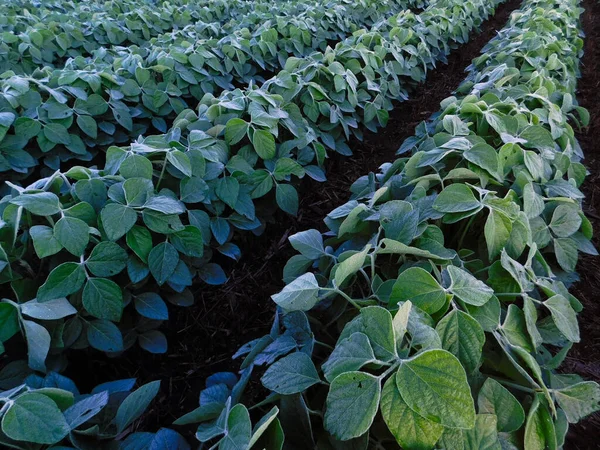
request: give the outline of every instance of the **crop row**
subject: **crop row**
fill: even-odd
[[[267,178],[278,187],[276,197],[282,205],[293,188],[288,182],[290,175],[308,173],[322,180],[322,172],[315,166],[304,168],[297,162],[286,156],[268,157],[271,151],[291,151],[294,147],[285,143],[283,134],[299,128],[293,124],[294,119],[308,129],[309,125],[293,102],[255,87],[246,91],[253,102],[237,121],[224,120],[225,103],[211,108],[221,114],[203,130],[202,123],[209,119],[197,119],[186,140],[179,142],[178,127],[166,135],[150,137],[124,148],[110,147],[104,169],[77,167],[39,180],[25,189],[9,182],[13,193],[0,201],[3,222],[0,231],[0,281],[12,291],[0,304],[0,343],[23,336],[28,348],[28,361],[14,361],[0,372],[0,388],[9,390],[0,394],[2,429],[0,443],[19,448],[24,440],[33,448],[61,441],[68,434],[73,446],[93,448],[99,441],[109,441],[125,432],[157,393],[158,383],[151,383],[130,394],[134,381],[124,380],[95,388],[91,397],[81,396],[71,381],[55,373],[66,367],[66,350],[91,347],[111,353],[120,352],[137,342],[147,351],[165,353],[167,345],[164,335],[156,328],[169,316],[165,301],[188,306],[194,299],[188,287],[197,276],[212,284],[224,281],[222,269],[210,261],[213,246],[223,254],[238,259],[240,250],[228,240],[232,228],[247,230],[262,226],[256,215],[253,198],[268,186]],[[446,9],[433,7],[419,16],[405,14],[393,35],[406,34],[397,44],[387,43],[388,52],[410,55],[418,48],[431,56],[418,63],[430,68],[493,10],[493,6],[461,2],[445,2]],[[350,67],[339,78],[357,80],[353,87],[346,86],[343,92],[362,96],[375,88],[361,77],[362,65],[352,66],[352,53],[343,56],[330,49],[319,64],[306,63],[332,75],[342,61]],[[357,45],[368,73],[402,67],[363,45]],[[178,434],[163,429],[156,434],[134,433],[124,442],[128,445],[158,441],[174,442],[186,449]],[[304,81],[294,95],[324,93],[323,101],[331,96],[342,103],[341,90],[328,92],[314,81]],[[218,390],[237,381],[231,374],[218,374],[208,382]],[[378,31],[364,34],[373,45],[383,39]],[[19,414],[29,414],[32,426],[20,427]],[[262,180],[250,179],[251,161]],[[257,428],[253,438],[257,440],[267,426]],[[300,80],[298,73],[285,72],[280,79],[292,76]],[[250,125],[239,126],[246,116],[254,122]],[[233,112],[239,105],[234,98],[229,106]],[[312,79],[324,81],[323,75],[312,74]],[[297,139],[289,137],[294,146],[301,145]],[[440,36],[427,42],[429,34]],[[423,70],[417,80],[426,77]],[[293,65],[305,63],[294,59]],[[338,79],[331,86],[340,86]]]
[[[338,23],[342,25],[353,17],[340,15],[336,9],[340,7],[345,10],[348,5],[347,0],[331,0],[324,5],[308,2],[258,3],[239,0],[235,2],[215,2],[209,7],[195,4],[183,5],[164,4],[159,7],[150,4],[117,15],[112,10],[100,11],[81,4],[78,10],[65,13],[52,11],[38,16],[29,15],[25,16],[28,26],[5,32],[0,35],[0,73],[10,69],[18,73],[32,73],[37,67],[47,65],[59,67],[68,57],[89,56],[102,47],[117,45],[135,45],[147,47],[155,44],[152,38],[160,38],[164,33],[168,35],[175,29],[174,35],[191,38],[208,40],[221,38],[236,30],[245,29],[250,32],[276,17],[291,19],[309,17],[317,23],[319,18],[336,15]],[[384,11],[386,7],[391,8],[390,13],[401,10],[395,1],[376,3],[367,0],[360,9],[365,16],[363,20],[367,24],[373,14]],[[321,8],[326,8],[326,12],[321,12]]]
[[[251,417],[241,399],[252,370],[263,372],[261,383],[271,393],[255,406],[270,409],[257,425],[268,429],[269,442],[279,449],[284,439],[300,448],[391,448],[397,444],[403,449],[563,448],[569,425],[600,409],[600,387],[575,375],[557,372],[572,345],[580,341],[577,317],[583,305],[567,290],[580,252],[598,254],[590,242],[592,228],[581,208],[581,186],[586,174],[571,124],[587,124],[587,114],[574,99],[582,41],[578,22],[581,11],[576,0],[527,0],[472,64],[470,74],[454,96],[442,101],[441,110],[400,146],[400,158],[381,167],[381,173],[360,177],[351,187],[352,199],[326,216],[327,233],[310,230],[289,237],[297,252],[284,267],[285,289],[271,297],[279,309],[270,333],[243,346],[234,357],[243,356],[239,382],[223,381],[217,389],[210,381],[201,395],[199,408],[175,422],[179,424],[200,423],[196,437],[202,442],[217,442],[225,449],[232,439],[242,448],[250,448]]]
[[[244,29],[220,40],[196,40],[190,35],[190,42],[179,39],[175,43],[162,45],[156,42],[150,47],[101,52],[93,59],[77,58],[69,62],[65,68],[53,70],[48,68],[28,76],[5,74],[0,82],[0,136],[0,171],[30,172],[41,158],[47,166],[55,170],[60,168],[61,162],[74,158],[90,161],[97,148],[130,141],[151,130],[166,131],[167,123],[184,110],[198,104],[206,93],[218,94],[222,89],[232,89],[235,84],[246,84],[260,72],[279,70],[289,56],[309,54],[342,35],[353,31],[369,17],[374,21],[394,10],[383,5],[369,15],[370,3],[365,2],[353,7],[355,13],[340,7],[321,18],[318,24],[309,25],[310,17],[300,17],[294,21],[267,22],[254,36],[246,36]],[[337,27],[341,17],[348,21]]]

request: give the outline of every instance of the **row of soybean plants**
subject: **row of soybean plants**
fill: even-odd
[[[311,108],[319,98],[318,115],[328,107],[347,123],[353,119],[375,129],[369,110],[383,120],[395,93],[403,93],[460,42],[495,8],[487,3],[443,2],[444,8],[430,8],[419,16],[403,14],[374,31],[362,33],[362,38],[306,60],[292,59],[290,70],[280,73],[264,89],[253,88],[210,99],[214,106],[200,105],[200,116],[188,112],[189,138],[182,139],[178,128],[165,135],[146,138],[124,148],[111,147],[103,169],[78,167],[39,180],[24,188],[10,182],[11,193],[0,202],[2,211],[0,275],[8,297],[0,303],[1,343],[25,342],[29,361],[13,361],[0,371],[0,388],[10,390],[1,394],[3,444],[19,448],[35,448],[67,441],[79,448],[98,448],[99,442],[110,443],[115,437],[123,438],[157,392],[158,383],[151,383],[130,394],[133,379],[99,385],[90,396],[80,395],[73,382],[58,374],[67,364],[66,350],[90,347],[117,354],[137,342],[147,350],[158,353],[166,351],[166,339],[156,328],[169,316],[164,299],[183,306],[194,302],[189,287],[197,277],[214,284],[226,278],[218,265],[209,263],[213,249],[236,259],[240,251],[229,239],[234,230],[257,230],[278,201],[285,206],[291,188],[290,175],[309,173],[322,180],[322,171],[313,163],[315,149],[323,158],[326,136],[344,135],[342,122],[318,120]],[[157,434],[134,434],[127,442],[138,444],[164,441],[183,442],[175,432],[163,429]],[[266,207],[259,217],[253,201],[277,185],[276,199],[264,198]],[[218,390],[233,378],[226,374],[208,381]],[[22,427],[24,414],[36,426]],[[344,139],[339,137],[330,142],[340,145]],[[294,134],[304,130],[302,139]]]
[[[61,168],[61,163],[73,159],[90,161],[98,151],[112,144],[128,142],[149,131],[167,132],[167,124],[188,108],[195,107],[206,93],[215,94],[255,80],[260,73],[279,71],[289,56],[305,56],[363,27],[381,21],[402,10],[409,2],[374,2],[367,0],[357,5],[338,4],[329,14],[318,18],[315,7],[289,21],[270,12],[256,15],[263,26],[250,36],[248,29],[241,29],[222,39],[198,39],[197,33],[184,30],[155,39],[148,47],[119,47],[99,50],[94,57],[75,57],[59,69],[44,68],[29,75],[17,75],[9,71],[0,76],[0,172],[30,174],[40,161],[53,170]]]
[[[563,449],[569,425],[600,409],[600,386],[559,369],[572,345],[580,341],[577,315],[583,306],[569,291],[579,253],[598,254],[590,242],[592,228],[581,207],[583,195],[579,188],[587,174],[572,126],[588,123],[587,112],[578,106],[574,97],[582,46],[578,0],[527,0],[472,64],[469,75],[455,95],[443,101],[439,112],[401,145],[399,159],[381,166],[381,172],[359,178],[351,187],[352,199],[329,213],[324,221],[330,231],[305,230],[289,238],[297,252],[284,267],[285,289],[271,297],[279,309],[270,333],[243,346],[234,356],[244,356],[239,375],[220,373],[209,378],[197,409],[178,420],[178,424],[200,423],[196,436],[202,442],[218,442],[225,449],[231,440],[248,449],[255,441],[249,411],[241,401],[252,372],[258,372],[269,394],[256,400],[253,409],[264,413],[253,430],[264,430],[269,443],[291,442],[293,448],[514,449]]]
[[[316,3],[298,1],[279,3],[274,5],[264,2],[249,2],[241,0],[235,2],[214,2],[209,6],[186,1],[156,5],[130,1],[105,4],[66,4],[74,6],[73,10],[65,12],[56,10],[56,6],[48,5],[52,9],[43,9],[35,15],[29,14],[21,15],[25,4],[7,5],[10,23],[5,24],[0,35],[0,71],[13,70],[17,73],[32,73],[39,65],[49,65],[59,68],[68,57],[88,56],[102,47],[117,45],[136,45],[144,47],[156,44],[152,39],[175,30],[186,35],[194,31],[193,39],[210,39],[221,38],[238,29],[247,28],[252,31],[267,20],[276,16],[291,18],[311,12],[311,17],[317,17]],[[323,6],[333,9],[348,2],[332,0]],[[121,13],[120,9],[137,3],[140,8],[130,8]],[[383,9],[383,5],[376,5],[371,1],[370,9]],[[342,16],[338,20],[342,22],[351,18]]]

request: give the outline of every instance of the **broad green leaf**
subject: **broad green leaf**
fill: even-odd
[[[114,242],[104,241],[96,245],[86,261],[86,267],[95,275],[99,277],[108,277],[116,275],[122,271],[126,266],[128,258],[127,252],[120,246]]]
[[[543,197],[535,191],[533,183],[527,183],[523,189],[523,209],[529,219],[539,216],[543,212],[544,208],[544,204]]]
[[[285,310],[292,311],[309,311],[318,301],[317,295],[319,290],[319,286],[315,276],[311,273],[306,273],[285,286],[280,293],[270,296],[276,304]]]
[[[488,258],[492,261],[499,255],[506,245],[510,237],[513,226],[512,221],[504,214],[493,209],[490,209],[488,217],[485,223],[484,233],[488,251]]]
[[[253,135],[252,142],[255,150],[260,157],[264,160],[268,160],[274,158],[276,154],[276,150],[275,139],[273,135],[267,130],[256,130]]]
[[[448,290],[464,302],[476,306],[481,306],[487,302],[493,295],[495,291],[466,271],[454,266],[448,266],[447,269],[451,279],[451,284]]]
[[[170,240],[174,247],[180,252],[188,256],[200,258],[203,256],[204,248],[203,236],[201,230],[194,226],[189,225],[182,230],[174,233],[170,236]]]
[[[111,203],[102,208],[101,215],[102,224],[108,238],[113,241],[117,240],[126,234],[135,224],[137,220],[137,214],[135,210],[127,206],[115,203]]]
[[[89,342],[92,347],[105,352],[117,352],[123,350],[123,337],[116,325],[109,321],[100,319],[88,323],[87,328],[87,337]]]
[[[46,372],[45,361],[50,349],[51,341],[51,337],[47,329],[35,322],[27,320],[22,320],[21,322],[24,330],[27,342],[28,362],[30,368],[42,372]]]
[[[59,252],[63,247],[54,235],[54,230],[48,226],[42,225],[36,225],[31,227],[29,231],[33,240],[34,249],[39,258],[45,258],[53,255]]]
[[[227,420],[227,427],[225,435],[219,445],[219,450],[235,450],[248,448],[251,439],[252,427],[250,417],[247,408],[242,404],[237,404],[230,410]]]
[[[273,442],[269,446],[266,441],[271,438],[269,430],[274,427],[281,429],[281,446],[283,443],[283,432],[277,418],[279,411],[279,409],[275,406],[257,422],[252,431],[252,436],[248,446],[250,448],[260,440],[264,441],[261,447],[259,443],[258,448],[273,448],[273,450],[281,450],[282,447]]]
[[[323,373],[327,381],[331,382],[339,375],[344,372],[360,370],[364,365],[377,361],[368,338],[364,333],[356,332],[349,337],[340,341],[336,346],[326,362],[322,366]]]
[[[544,404],[545,400],[540,395],[536,395],[528,413],[525,429],[524,442],[526,450],[557,450],[556,432],[554,424],[550,413]]]
[[[498,382],[491,378],[487,378],[479,392],[477,401],[479,414],[494,414],[497,418],[497,430],[500,432],[512,432],[518,430],[523,424],[525,420],[525,413],[522,406],[512,393]]]
[[[144,178],[150,180],[152,179],[153,169],[151,161],[147,158],[140,155],[134,154],[127,157],[121,164],[119,168],[119,172],[125,179],[134,178]]]
[[[238,200],[240,188],[239,183],[237,179],[233,177],[225,177],[218,180],[215,190],[217,196],[220,199],[232,208],[234,208]]]
[[[89,226],[82,220],[72,217],[68,217],[64,216],[54,225],[54,237],[62,246],[75,256],[81,256],[86,248],[89,241]]]
[[[153,276],[159,285],[164,284],[174,272],[179,262],[179,253],[173,245],[167,242],[162,242],[162,243],[153,248],[148,257],[148,266]]]
[[[233,118],[228,121],[225,128],[225,139],[229,145],[235,145],[244,138],[247,132],[248,128],[248,123],[242,119],[238,118]]]
[[[389,361],[396,358],[396,343],[394,334],[393,321],[391,314],[387,309],[376,306],[368,306],[361,309],[359,315],[345,326],[337,342],[349,337],[356,332],[364,333],[368,337],[376,357],[380,360],[385,361]]]
[[[59,442],[70,432],[70,428],[56,403],[46,396],[35,392],[28,392],[17,397],[2,418],[2,431],[11,439],[39,444],[54,444]]]
[[[13,336],[19,331],[19,320],[17,310],[14,306],[7,303],[0,303],[0,342],[5,342]]]
[[[82,297],[82,301],[85,308],[91,315],[97,318],[117,322],[121,319],[122,311],[124,306],[123,301],[123,297],[121,289],[115,282],[104,278],[89,278],[84,287]]]
[[[360,252],[354,254],[346,259],[338,265],[335,274],[334,278],[335,286],[339,288],[347,279],[361,269],[364,264],[366,256],[369,251],[371,246],[369,245]]]
[[[42,192],[30,194],[24,193],[14,198],[10,199],[10,203],[20,206],[33,214],[41,216],[50,216],[58,213],[61,209],[59,198],[54,193],[48,192]]]
[[[326,401],[326,410],[324,418],[324,426],[327,431],[340,440],[348,440],[362,435],[369,430],[377,412],[381,395],[381,383],[379,378],[373,375],[361,372],[347,372],[336,377],[330,386]]]
[[[434,423],[420,416],[410,409],[400,394],[396,385],[395,376],[388,379],[383,388],[380,407],[383,418],[390,431],[402,448],[408,448],[418,450],[426,450],[433,449],[436,443],[439,439],[444,429],[440,424]]]
[[[571,238],[558,238],[553,240],[555,254],[558,262],[562,269],[568,272],[574,272],[575,270],[578,258],[578,251],[576,243]]]
[[[323,243],[323,238],[321,234],[318,230],[310,229],[312,230],[303,231],[295,234],[289,237],[289,241],[293,248],[304,256],[311,259],[317,259],[325,254]]]
[[[126,429],[135,420],[140,417],[157,394],[160,387],[160,381],[153,381],[142,386],[130,394],[119,407],[115,417],[118,433],[120,433]]]
[[[466,429],[472,428],[475,423],[475,409],[465,371],[456,357],[444,350],[428,350],[402,363],[396,375],[396,385],[403,399],[414,412],[427,419],[444,427]]]
[[[147,264],[148,256],[153,247],[152,242],[152,237],[150,231],[145,227],[135,225],[126,233],[126,241],[129,248],[145,263]]]
[[[299,393],[320,382],[319,376],[312,360],[306,353],[300,352],[294,352],[271,365],[261,379],[264,386],[268,389],[282,395],[289,395]]]
[[[482,355],[482,351],[485,340],[485,335],[483,330],[476,320],[469,315],[459,310],[454,310],[444,317],[436,326],[436,331],[440,336],[443,348],[451,353],[459,359],[459,360],[469,375],[479,368]]]
[[[144,293],[138,294],[134,299],[135,308],[139,314],[150,319],[159,320],[168,320],[168,310],[166,304],[158,294],[153,292]]]
[[[37,296],[37,301],[42,302],[60,298],[65,297],[78,291],[82,286],[86,278],[86,274],[82,265],[74,262],[66,262],[55,268],[49,275],[45,283],[38,289]]]
[[[550,311],[554,322],[562,334],[570,341],[576,343],[580,341],[580,335],[576,312],[573,309],[568,299],[559,294],[553,296],[544,302],[544,304]]]
[[[524,313],[516,304],[509,304],[506,317],[502,325],[502,329],[506,338],[512,345],[520,347],[528,351],[534,351],[534,349],[528,332]]]
[[[48,301],[41,303],[35,299],[21,304],[21,312],[27,316],[42,320],[54,320],[63,318],[77,313],[77,311],[66,298],[59,298],[57,299]]]
[[[299,204],[298,194],[295,188],[288,184],[276,184],[276,201],[278,206],[285,212],[294,216],[297,215]]]
[[[480,206],[480,201],[476,199],[471,189],[467,185],[456,183],[445,188],[436,198],[433,204],[433,208],[438,211],[448,213],[464,212],[472,210]]]
[[[412,267],[402,272],[398,277],[393,287],[389,302],[392,307],[400,302],[409,301],[424,311],[430,314],[440,310],[446,302],[446,293],[444,289],[429,272],[419,267]]]
[[[600,408],[600,386],[595,382],[589,381],[585,381],[560,389],[554,390],[554,394],[557,402],[564,411],[568,419],[569,423],[576,423],[585,417],[599,410]]]
[[[549,226],[552,231],[557,237],[564,238],[569,237],[579,230],[582,223],[582,219],[579,213],[578,208],[573,205],[568,205],[560,205],[554,210],[551,221]]]
[[[473,163],[486,170],[495,177],[499,177],[500,167],[500,163],[497,151],[489,145],[484,143],[477,143],[469,149],[465,150],[463,154],[464,158]]]

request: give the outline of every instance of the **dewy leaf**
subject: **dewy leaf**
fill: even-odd
[[[344,282],[349,277],[354,274],[361,269],[364,264],[367,254],[371,247],[369,244],[367,247],[360,252],[354,254],[346,259],[338,265],[335,274],[334,280],[335,286],[339,288]]]
[[[543,212],[544,208],[544,204],[543,197],[535,191],[533,183],[527,183],[523,189],[523,209],[529,219],[539,216]]]
[[[285,286],[283,290],[279,293],[271,296],[274,302],[285,310],[292,311],[308,311],[319,301],[317,296],[319,289],[319,285],[313,273],[306,273]]]
[[[494,294],[495,291],[466,271],[454,266],[448,266],[447,269],[451,279],[451,286],[447,289],[464,302],[476,306],[481,306],[487,302]]]
[[[58,242],[72,254],[75,256],[81,256],[86,248],[89,241],[89,226],[82,220],[72,217],[64,216],[54,225],[54,236]]]
[[[446,293],[444,289],[429,272],[419,267],[412,267],[402,272],[398,277],[393,287],[389,302],[391,307],[401,302],[410,301],[417,307],[430,314],[434,313],[442,308],[446,302]]]
[[[468,429],[473,427],[475,422],[475,408],[466,374],[458,359],[450,353],[444,350],[428,350],[402,363],[396,375],[396,385],[403,399],[414,412],[431,421],[450,428]]]
[[[65,419],[62,413],[54,401],[45,395],[33,392],[28,392],[17,397],[2,418],[2,431],[11,439],[39,444],[55,444],[59,442],[70,432],[70,428]]]
[[[135,210],[127,206],[115,203],[111,203],[104,207],[101,212],[101,216],[102,224],[108,238],[114,241],[118,239],[124,235],[133,227],[137,220],[137,214]]]
[[[436,198],[433,204],[433,208],[438,211],[448,213],[464,212],[472,210],[480,206],[480,201],[476,199],[471,189],[466,184],[455,183],[445,188]]]
[[[120,287],[114,281],[103,278],[89,278],[84,287],[82,297],[82,301],[86,311],[96,318],[110,320],[116,322],[120,321],[124,305],[123,300],[123,295]]]
[[[600,407],[600,386],[594,382],[589,381],[582,382],[560,389],[554,391],[555,398],[559,405],[564,411],[568,419],[569,423],[576,423],[588,415],[597,411]]]
[[[518,430],[523,424],[525,420],[525,413],[522,406],[512,393],[498,382],[489,377],[484,383],[479,392],[477,401],[479,414],[494,414],[497,418],[497,430],[500,432],[512,432]]]
[[[310,229],[312,230],[303,231],[295,234],[289,237],[289,240],[293,248],[299,252],[304,256],[311,259],[317,259],[325,254],[323,243],[323,238],[321,234],[318,230]]]
[[[43,216],[50,216],[60,212],[60,203],[58,198],[54,193],[48,192],[39,192],[41,193],[26,194],[26,193],[10,199],[10,203],[21,206],[33,214]]]
[[[482,355],[482,351],[485,340],[485,334],[478,322],[469,315],[459,310],[454,310],[439,321],[436,327],[436,331],[440,336],[443,348],[451,353],[459,359],[468,374],[470,374],[479,368]]]
[[[364,365],[377,361],[368,338],[364,333],[356,332],[349,337],[343,340],[338,343],[326,362],[322,366],[323,373],[327,381],[331,382],[339,375],[344,372],[360,370]]]
[[[344,328],[338,340],[339,341],[348,337],[356,332],[364,333],[368,337],[376,357],[380,360],[385,361],[389,361],[397,357],[396,348],[396,344],[393,325],[393,320],[391,314],[387,309],[377,306],[363,307],[360,311],[360,315],[347,324]]]
[[[559,294],[557,294],[545,301],[544,304],[550,311],[554,322],[562,334],[570,341],[576,343],[580,341],[580,335],[576,312],[573,309],[568,299]]]
[[[380,379],[373,375],[361,372],[347,372],[340,375],[331,383],[326,402],[326,410],[324,420],[325,429],[339,440],[348,440],[362,435],[368,431],[371,426],[378,409],[381,393]]]
[[[400,394],[396,385],[395,376],[388,379],[383,388],[380,407],[383,418],[390,431],[402,448],[408,448],[416,450],[428,450],[433,448],[443,432],[444,427],[439,424],[434,423],[420,416],[410,409]]]
[[[271,365],[261,379],[264,386],[274,392],[284,395],[289,395],[299,393],[320,382],[318,373],[310,357],[306,353],[300,352],[294,352]]]
[[[157,394],[160,387],[160,381],[153,381],[142,386],[129,395],[118,408],[115,419],[118,433],[122,432],[142,414]]]
[[[152,249],[148,257],[148,265],[151,272],[159,285],[164,284],[174,272],[179,262],[179,253],[171,243],[163,242]]]
[[[78,291],[82,286],[86,278],[85,270],[81,264],[71,262],[67,262],[60,265],[51,271],[46,281],[39,289],[37,293],[37,301],[42,302],[52,300],[59,298],[65,297]]]
[[[56,299],[41,303],[34,299],[25,303],[21,304],[21,312],[30,317],[43,320],[54,320],[63,318],[78,312],[69,302],[65,297]]]

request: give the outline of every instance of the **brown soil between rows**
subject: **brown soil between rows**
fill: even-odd
[[[199,393],[207,376],[218,371],[236,371],[240,362],[231,360],[231,355],[243,344],[266,333],[271,325],[274,311],[270,296],[283,288],[282,270],[288,258],[294,254],[287,240],[288,235],[311,228],[325,229],[322,220],[329,211],[348,200],[350,186],[358,177],[377,170],[382,163],[392,161],[402,141],[413,134],[415,126],[439,109],[439,103],[455,89],[465,77],[464,70],[481,49],[504,25],[510,13],[519,7],[521,0],[510,0],[497,8],[496,14],[481,26],[483,31],[451,54],[448,63],[429,73],[425,84],[420,85],[407,101],[401,103],[391,112],[388,126],[377,133],[366,133],[363,142],[355,141],[350,144],[354,154],[351,158],[332,155],[326,164],[328,181],[322,184],[308,180],[301,186],[299,215],[295,218],[279,213],[261,237],[247,236],[244,242],[238,242],[242,248],[243,259],[231,268],[229,281],[224,286],[214,287],[204,285],[195,292],[196,304],[189,308],[170,308],[170,318],[162,328],[170,341],[167,355],[152,355],[135,348],[116,359],[101,358],[96,351],[77,354],[67,373],[77,381],[83,391],[109,379],[136,377],[140,383],[158,379],[162,380],[161,392],[139,425],[140,430],[153,430],[170,425],[174,419],[197,407]],[[594,8],[598,16],[598,3],[588,0],[584,4],[593,5],[584,17],[584,25],[589,37],[586,43],[580,98],[582,105],[588,107],[592,115],[592,126],[580,133],[581,144],[589,157],[587,163],[592,174],[586,186],[588,199],[586,212],[593,214],[591,218],[598,219],[600,194],[598,185],[600,158],[594,159],[592,143],[600,128],[600,113],[598,63],[600,29],[593,32]],[[569,371],[580,373],[588,379],[600,379],[600,363],[591,359],[600,352],[600,308],[593,301],[593,287],[600,287],[600,282],[594,272],[600,271],[599,259],[588,258],[582,266],[582,282],[576,293],[588,308],[581,318],[583,343],[573,349],[567,363]],[[600,420],[595,416],[570,432],[568,448],[582,449],[597,448],[595,443],[600,441]],[[185,433],[192,443],[192,427]]]

